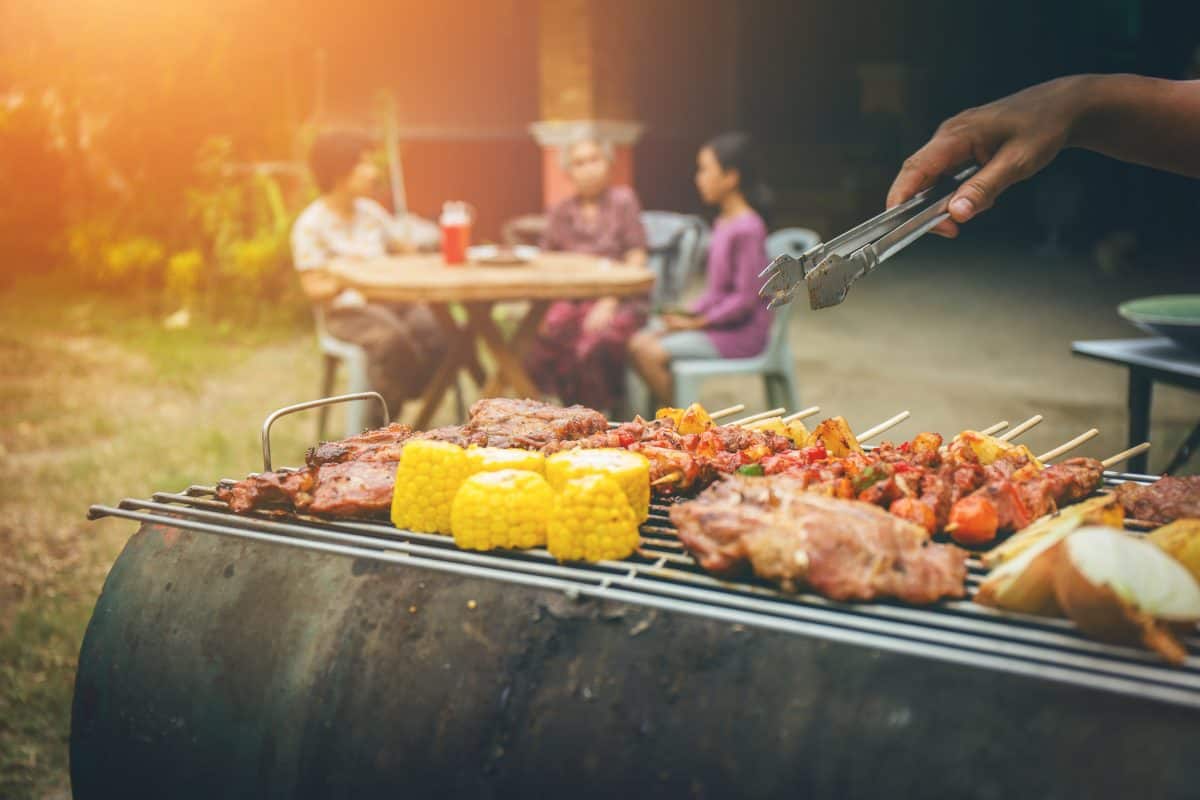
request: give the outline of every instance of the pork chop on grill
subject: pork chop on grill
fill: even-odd
[[[308,466],[349,461],[373,461],[398,462],[402,445],[417,433],[411,426],[400,423],[393,423],[383,428],[366,431],[360,434],[335,441],[322,442],[306,452],[305,461]]]
[[[868,503],[825,496],[804,490],[804,484],[785,475],[762,477],[733,476],[714,485],[694,499],[674,506],[669,513],[682,541],[704,569],[722,576],[733,576],[750,571],[792,593],[805,587],[834,600],[868,600],[890,596],[914,604],[931,603],[943,597],[958,598],[965,596],[966,553],[955,546],[932,543],[926,530]]]
[[[539,449],[556,442],[579,439],[607,430],[609,422],[600,412],[578,405],[563,407],[528,399],[489,398],[478,401],[471,406],[469,422],[464,426],[464,430],[486,434],[486,446],[506,448]]]

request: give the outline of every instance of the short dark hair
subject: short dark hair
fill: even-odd
[[[366,132],[352,129],[326,130],[318,135],[311,148],[309,161],[318,189],[323,193],[330,191],[343,179],[349,175],[362,158],[363,153],[373,149],[376,145],[375,139]]]
[[[722,170],[727,171],[736,169],[739,173],[739,187],[748,203],[764,220],[768,219],[774,195],[762,177],[762,165],[759,152],[750,134],[742,131],[732,131],[716,136],[705,143],[704,148],[711,150]]]

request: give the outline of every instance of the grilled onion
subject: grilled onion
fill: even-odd
[[[1082,631],[1101,640],[1124,644],[1142,644],[1176,665],[1183,663],[1187,653],[1168,624],[1200,621],[1200,587],[1187,569],[1154,545],[1112,528],[1091,526],[1079,529],[1056,545],[1057,559],[1054,572],[1054,590],[1059,605]]]
[[[992,571],[978,589],[974,599],[978,603],[1011,611],[1048,616],[1061,616],[1062,612],[1055,595],[1054,574],[1058,562],[1056,546],[1077,528],[1070,520],[1064,520],[1056,528],[1048,530],[1039,538],[1013,558]]]

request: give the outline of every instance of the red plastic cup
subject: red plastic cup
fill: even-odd
[[[442,250],[445,264],[456,265],[465,263],[467,250],[470,245],[470,224],[443,224],[441,228],[442,234]]]

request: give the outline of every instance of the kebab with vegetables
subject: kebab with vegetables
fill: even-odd
[[[824,431],[829,419],[813,432],[811,445],[762,460],[763,474],[787,474],[800,481],[807,490],[845,499],[856,499],[878,505],[933,532],[945,532],[961,543],[978,544],[993,540],[998,533],[1020,529],[1037,517],[1090,494],[1100,483],[1104,466],[1091,459],[1073,459],[1046,469],[1028,448],[973,431],[963,431],[944,449],[940,435],[927,432],[897,446],[886,442],[868,452],[861,449],[841,420]]]

